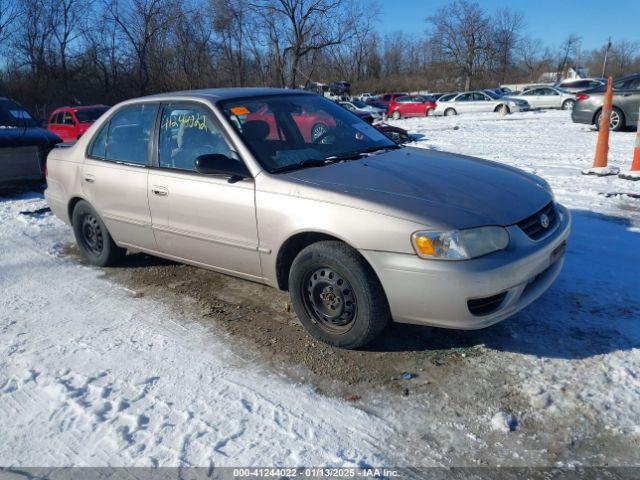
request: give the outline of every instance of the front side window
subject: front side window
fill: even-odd
[[[113,116],[100,130],[93,141],[89,153],[91,157],[112,161],[141,165],[146,165],[148,161],[148,146],[156,104],[141,104],[124,107],[117,112]]]
[[[163,109],[160,124],[158,158],[160,168],[169,168],[183,170],[195,171],[195,161],[200,155],[211,154],[220,154],[233,158],[233,154],[218,128],[213,122],[210,112],[204,107],[189,105],[181,106],[168,106]]]
[[[221,102],[220,107],[264,167],[271,173],[305,167],[310,162],[322,164],[338,161],[342,158],[358,159],[361,153],[397,147],[387,136],[335,103],[315,95],[297,95],[291,94],[232,100]]]
[[[68,112],[64,112],[62,118],[62,124],[72,126],[74,125],[74,121],[72,116],[70,112],[66,111]]]
[[[89,123],[94,122],[103,114],[108,110],[108,107],[97,107],[93,108],[87,108],[75,111],[75,115],[80,123]]]

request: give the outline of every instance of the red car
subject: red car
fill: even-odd
[[[396,120],[402,118],[420,116],[427,116],[431,110],[436,109],[436,103],[426,99],[419,95],[405,95],[394,99],[388,106],[388,116]]]
[[[380,98],[380,103],[384,104],[387,108],[396,98],[401,97],[408,95],[407,93],[401,93],[395,92],[397,93],[391,93],[382,95]]]
[[[93,105],[91,106],[69,107],[62,107],[54,110],[50,116],[48,129],[56,134],[66,142],[70,142],[75,141],[80,138],[93,123],[104,113],[111,107],[103,105]]]
[[[325,134],[331,128],[335,127],[335,122],[332,116],[327,115],[322,112],[301,112],[292,114],[293,119],[300,131],[305,141],[309,143]],[[272,113],[265,106],[258,110],[247,115],[247,121],[265,121],[269,126],[269,133],[267,138],[271,140],[276,140],[280,139],[280,135],[276,128],[276,122]]]

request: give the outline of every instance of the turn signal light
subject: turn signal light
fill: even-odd
[[[415,239],[415,244],[419,252],[424,255],[433,255],[437,252],[430,238],[423,236],[417,236]]]

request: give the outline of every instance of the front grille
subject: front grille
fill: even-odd
[[[554,202],[551,202],[534,214],[517,223],[519,228],[533,240],[537,240],[543,237],[556,226],[558,219],[558,214]],[[546,227],[542,225],[541,219],[543,215],[546,215],[549,223]]]
[[[475,316],[481,316],[490,314],[499,309],[507,294],[506,291],[493,296],[473,299],[467,301],[469,311]]]

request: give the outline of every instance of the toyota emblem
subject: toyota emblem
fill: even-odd
[[[545,214],[541,214],[539,221],[540,225],[545,229],[549,227],[550,223],[549,217]]]

